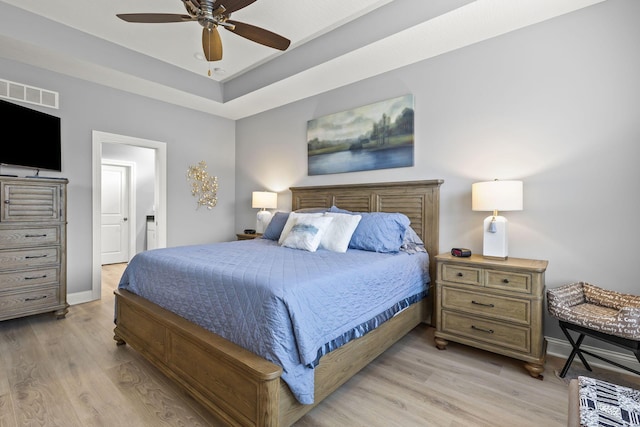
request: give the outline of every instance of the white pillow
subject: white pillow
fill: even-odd
[[[323,216],[323,213],[301,213],[291,212],[285,224],[278,240],[278,244],[282,245],[287,236],[291,229],[295,225],[297,218],[305,216],[312,217],[319,217]]]
[[[361,215],[356,215],[339,213],[327,212],[324,216],[332,217],[333,220],[324,234],[320,243],[320,247],[331,251],[345,253],[348,248],[350,240],[362,217]]]
[[[333,218],[327,216],[311,217],[307,214],[302,217],[297,218],[295,223],[283,241],[282,246],[314,252],[317,250],[323,235],[333,220]]]

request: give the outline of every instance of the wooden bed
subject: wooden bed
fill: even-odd
[[[288,426],[292,424],[421,322],[428,322],[432,311],[432,296],[409,307],[373,331],[322,357],[315,371],[315,403],[311,405],[300,404],[280,378],[282,368],[138,296],[124,290],[116,290],[116,325],[114,338],[119,345],[127,343],[227,424],[234,426]],[[385,212],[402,212],[411,219],[411,225],[424,242],[429,254],[431,279],[435,280],[435,256],[438,252],[439,208],[439,190],[442,180],[306,187],[292,187],[292,210],[304,208],[337,206],[352,211]]]

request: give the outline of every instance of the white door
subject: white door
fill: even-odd
[[[102,265],[125,262],[129,262],[129,209],[128,178],[129,168],[125,166],[103,164],[101,180],[101,239]]]

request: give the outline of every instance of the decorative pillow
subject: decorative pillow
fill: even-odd
[[[357,214],[362,216],[361,220],[358,225],[352,236],[349,244],[349,248],[380,252],[389,252],[394,253],[399,251],[403,243],[407,228],[411,225],[408,217],[401,213],[371,212],[351,212],[351,214]],[[350,213],[350,211],[345,210],[332,206],[329,212],[344,213]]]
[[[351,238],[362,217],[361,215],[348,214],[327,212],[323,215],[334,218],[333,220],[324,234],[320,243],[320,247],[331,251],[343,253],[347,251],[349,244]]]
[[[313,217],[305,216],[296,218],[295,223],[283,241],[282,246],[314,252],[317,250],[323,235],[333,220],[333,218],[327,216]]]
[[[288,216],[288,218],[285,224],[278,240],[278,242],[281,246],[290,231],[295,224],[297,219],[302,216],[316,217],[320,217],[324,215],[323,213],[301,213],[291,212]]]
[[[286,212],[276,212],[273,216],[266,229],[263,234],[262,238],[272,240],[277,240],[279,239],[285,225],[290,214]]]

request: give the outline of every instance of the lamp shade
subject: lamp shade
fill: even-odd
[[[472,211],[517,211],[523,209],[523,181],[505,180],[507,181],[493,180],[495,181],[480,182],[472,184]]]
[[[269,209],[273,209],[277,208],[277,193],[273,192],[255,191],[252,194],[252,208]]]

